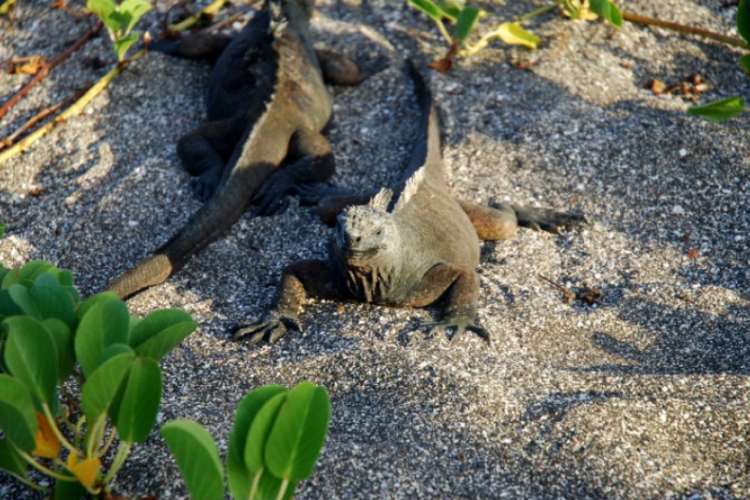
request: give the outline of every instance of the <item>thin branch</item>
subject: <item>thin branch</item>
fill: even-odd
[[[41,70],[15,95],[0,108],[0,119],[21,99],[48,74],[51,69],[66,59],[87,42],[91,37],[99,32],[102,27],[102,23],[98,22],[95,26],[86,33],[70,47],[43,66]]]
[[[169,26],[168,29],[174,31],[182,31],[192,26],[198,22],[200,18],[206,15],[212,15],[222,8],[229,0],[215,0],[200,12],[178,23]]]
[[[85,89],[81,90],[74,95],[63,101],[53,106],[44,109],[35,116],[29,120],[13,133],[7,137],[0,139],[0,150],[12,146],[21,135],[43,119],[55,113],[61,108],[81,98],[81,97],[92,85],[88,84]]]
[[[739,38],[724,35],[714,32],[693,27],[676,23],[625,12],[621,12],[623,20],[633,23],[648,26],[657,26],[666,29],[682,33],[690,34],[711,39],[730,45],[740,47],[746,49],[750,47],[745,41]]]

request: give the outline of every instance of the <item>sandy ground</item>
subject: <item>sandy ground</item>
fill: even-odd
[[[300,485],[298,498],[639,498],[750,499],[750,252],[750,116],[719,125],[683,114],[690,103],[676,94],[656,96],[642,86],[653,78],[673,85],[698,72],[713,86],[703,101],[750,93],[750,83],[736,64],[740,52],[720,44],[627,24],[620,31],[600,23],[573,23],[551,13],[528,25],[545,40],[536,53],[495,43],[475,57],[460,60],[448,75],[428,73],[442,112],[445,160],[455,195],[478,202],[506,201],[585,212],[595,223],[587,229],[559,236],[523,231],[507,242],[482,245],[480,321],[493,335],[491,348],[470,334],[452,341],[426,336],[419,324],[432,320],[435,310],[403,310],[311,300],[301,318],[305,332],[256,349],[227,341],[233,324],[256,317],[269,305],[280,269],[296,259],[323,256],[328,230],[295,201],[285,214],[269,218],[245,217],[171,279],[128,301],[139,316],[164,307],[181,307],[195,316],[200,328],[164,361],[165,392],[160,421],[189,417],[210,428],[224,451],[236,404],[247,391],[268,382],[292,385],[306,378],[329,388],[333,409],[329,438],[313,478]],[[79,116],[0,168],[0,217],[9,227],[0,244],[0,260],[9,267],[40,257],[72,270],[84,295],[92,293],[168,239],[198,207],[175,152],[176,139],[204,120],[203,98],[210,66],[151,54],[124,73]],[[369,190],[398,178],[407,161],[416,120],[412,89],[395,63],[357,88],[335,88],[335,124],[329,135],[338,159],[337,184]],[[374,30],[396,47],[394,58],[410,55],[423,65],[445,52],[444,43],[430,21],[395,1],[325,0],[313,20],[317,43],[363,58],[388,53],[369,30]],[[0,58],[57,54],[89,26],[90,20],[47,8],[49,2],[19,2],[13,23],[1,19]],[[105,72],[95,63],[113,61],[106,38],[97,38],[51,74],[1,122],[0,136],[8,135],[40,108],[62,100]],[[115,484],[118,491],[134,497],[184,498],[187,493],[162,440],[156,434],[133,452]],[[632,0],[625,8],[732,35],[735,9],[719,0],[654,2]],[[539,273],[573,290],[589,286],[604,292],[600,305],[565,304],[559,291],[538,277]],[[541,5],[527,1],[480,5],[491,13],[479,31]],[[7,476],[0,475],[0,494],[9,500],[33,497]],[[0,96],[10,96],[28,77],[0,73]],[[142,25],[155,32],[168,3],[161,0]]]

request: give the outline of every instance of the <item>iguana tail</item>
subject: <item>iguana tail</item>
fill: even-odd
[[[207,203],[202,206],[189,220],[187,224],[171,239],[150,256],[142,260],[134,267],[115,279],[106,287],[106,291],[114,291],[122,298],[126,298],[148,287],[162,283],[182,267],[191,257],[227,231],[240,218],[247,208],[254,192],[265,177],[253,175],[248,178],[229,178]],[[272,166],[267,169],[259,168],[256,172],[265,170],[270,172]]]

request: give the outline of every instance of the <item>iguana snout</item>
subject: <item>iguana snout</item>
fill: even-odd
[[[396,236],[396,229],[389,214],[374,209],[368,206],[357,206],[348,208],[338,216],[333,241],[338,254],[348,260],[364,260],[372,258],[387,249],[389,242],[393,241]]]

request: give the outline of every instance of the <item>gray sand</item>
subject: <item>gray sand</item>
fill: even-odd
[[[750,93],[750,82],[736,65],[739,51],[720,44],[627,24],[620,31],[600,23],[574,23],[549,14],[529,26],[546,40],[536,53],[495,42],[476,57],[459,60],[450,74],[428,73],[442,112],[445,160],[455,195],[477,202],[506,201],[584,212],[596,223],[588,229],[559,236],[523,231],[507,242],[482,245],[480,321],[493,335],[489,349],[471,333],[454,340],[426,336],[419,324],[432,320],[435,310],[403,310],[311,300],[301,318],[306,331],[255,349],[227,341],[236,322],[255,318],[269,305],[280,269],[296,259],[323,256],[328,230],[295,201],[284,215],[261,219],[247,216],[167,282],[128,301],[138,316],[165,307],[184,308],[196,318],[200,328],[163,362],[165,389],[160,421],[189,417],[209,428],[224,451],[236,404],[247,391],[266,383],[293,385],[306,378],[329,388],[333,409],[329,436],[314,476],[299,486],[299,498],[750,498],[750,252],[750,116],[719,125],[683,113],[690,103],[677,95],[656,96],[642,86],[652,78],[675,84],[691,73],[701,73],[713,87],[703,101]],[[40,257],[72,270],[84,295],[92,293],[168,239],[198,207],[174,149],[179,136],[201,123],[209,65],[151,54],[123,74],[79,116],[0,168],[0,216],[10,228],[0,243],[0,260],[9,267]],[[407,161],[417,112],[408,80],[396,64],[356,88],[335,88],[335,125],[329,135],[337,155],[337,183],[366,190],[398,178]],[[313,21],[317,42],[363,58],[387,52],[361,25],[374,30],[423,65],[445,52],[443,41],[430,21],[396,1],[325,1]],[[39,53],[51,58],[86,29],[88,21],[48,8],[49,2],[20,2],[12,28],[2,19],[0,60]],[[112,62],[108,40],[98,37],[53,73],[1,122],[4,137],[41,108],[59,101],[105,72],[89,64],[96,57]],[[162,440],[156,435],[135,448],[114,487],[132,497],[185,498],[186,490]],[[717,1],[632,2],[627,9],[732,34],[735,9]],[[605,293],[600,305],[564,305],[561,293],[538,277],[539,273],[575,290],[588,285]],[[509,1],[507,6],[481,4],[494,15],[484,20],[483,29],[542,4]],[[7,499],[32,498],[9,477],[0,475],[0,494]],[[28,77],[0,74],[0,96],[18,90]],[[157,32],[159,16],[152,11],[141,26]]]

